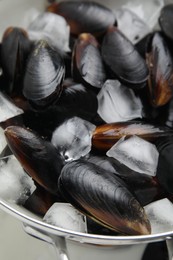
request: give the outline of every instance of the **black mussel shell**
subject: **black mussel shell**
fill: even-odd
[[[68,163],[63,169],[59,181],[59,187],[64,196],[69,202],[88,216],[105,226],[113,230],[123,234],[134,235],[148,234],[151,232],[150,228],[150,224],[145,214],[144,210],[128,189],[125,183],[118,177],[116,175],[101,169],[92,163],[84,162],[81,160]]]
[[[77,116],[87,120],[90,121],[96,116],[98,107],[98,102],[96,93],[82,84],[74,82],[72,79],[68,79],[63,81],[63,89],[62,93],[58,102],[58,106],[63,108],[70,112],[69,113],[69,114],[73,114],[73,116]]]
[[[173,93],[173,59],[166,42],[163,37],[160,33],[156,32],[152,38],[150,44],[149,42],[148,50],[146,56],[146,58],[149,70],[149,81],[148,79],[149,92],[150,100],[153,106],[157,107],[162,106],[168,103],[172,97]]]
[[[55,13],[64,17],[69,25],[70,25],[70,30],[72,34],[77,35],[84,32],[89,33],[91,33],[95,35],[99,35],[104,33],[109,27],[115,23],[115,16],[111,10],[97,3],[90,1],[63,1],[65,2],[54,3],[47,8],[47,12],[48,11]]]
[[[75,45],[73,50],[72,69],[73,78],[77,81],[82,82],[90,86],[98,88],[101,88],[104,83],[106,79],[106,74],[99,48],[99,45],[95,37],[90,34],[86,33],[82,33],[78,38]]]
[[[173,40],[173,18],[172,20],[173,12],[173,4],[169,4],[167,5],[166,5],[162,8],[159,19],[159,23],[161,28],[163,32],[169,39]]]
[[[31,48],[31,43],[29,40],[27,33],[24,29],[16,27],[11,27],[7,28],[3,35],[0,54],[1,64],[3,71],[4,75],[10,83],[9,85],[9,89],[5,89],[10,95],[12,91],[14,91],[14,87],[15,83],[20,84],[16,81],[23,75],[26,62],[28,56]],[[18,89],[15,91],[20,92],[21,90],[19,91]]]
[[[43,217],[51,206],[55,203],[60,201],[61,202],[62,202],[61,198],[49,192],[37,184],[36,187],[37,185],[36,189],[31,195],[25,202],[23,206],[27,209],[34,213]]]
[[[132,136],[135,135],[139,136],[139,137],[152,142],[161,137],[166,136],[172,136],[173,134],[173,130],[168,127],[164,126],[159,126],[143,122],[144,121],[128,121],[126,122],[120,122],[101,125],[96,127],[96,128],[93,134],[92,140],[92,144],[94,148],[105,151],[109,150],[117,141],[123,137],[127,138]]]
[[[90,157],[86,159],[87,161],[96,165],[104,170],[115,174],[120,178],[127,184],[129,188],[135,195],[137,199],[140,203],[143,207],[144,206],[154,201],[162,198],[165,197],[165,192],[161,187],[157,180],[151,176],[144,174],[139,173],[129,168],[115,159],[110,157],[104,156],[94,156],[90,155]]]
[[[58,194],[58,190],[57,183],[63,164],[62,159],[55,148],[54,148],[52,144],[44,140],[30,130],[17,126],[9,126],[5,131],[5,135],[9,146],[11,150],[16,157],[19,161],[26,172],[41,186],[50,192],[54,194]]]
[[[173,157],[172,159],[173,153],[173,137],[167,137],[159,139],[158,139],[156,143],[156,146],[159,152],[159,157],[157,171],[156,177],[157,177],[161,186],[163,186],[166,191],[172,194],[173,194]]]
[[[62,89],[61,85],[64,79],[65,73],[65,68],[64,61],[60,53],[49,45],[45,40],[40,40],[35,46],[28,60],[24,77],[24,83],[23,94],[30,102],[34,107],[42,108],[46,107],[56,101],[61,93]]]
[[[115,74],[119,79],[123,83],[130,87],[135,88],[139,88],[144,87],[148,78],[148,69],[145,61],[139,53],[133,44],[115,27],[111,27],[107,32],[103,39],[102,48],[102,55],[103,59],[108,66]]]

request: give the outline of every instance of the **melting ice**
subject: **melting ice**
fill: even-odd
[[[136,136],[133,136],[126,140],[125,141],[122,137],[107,153],[107,155],[114,158],[120,162],[124,164],[131,169],[137,172],[150,175],[151,176],[155,176],[156,174],[157,167],[159,154],[156,147],[154,145],[147,141],[143,140],[143,139]]]
[[[92,133],[95,129],[95,125],[94,125],[89,122],[78,117],[74,117],[66,121],[55,130],[52,136],[52,140],[51,141],[52,143],[58,150],[65,159],[67,161],[75,160],[86,155],[90,152],[91,148],[91,145]]]
[[[9,98],[5,97],[7,96],[1,92],[0,93],[0,122],[2,122],[6,121],[6,120],[19,115],[23,113],[23,110],[19,108],[12,103]]]
[[[87,231],[86,221],[86,217],[73,207],[71,204],[67,203],[54,203],[47,212],[42,220],[49,224],[57,226],[64,229],[73,230],[73,231],[86,233]]]
[[[107,80],[100,91],[97,97],[98,99],[98,113],[100,116],[106,123],[119,122],[131,120],[137,118],[141,118],[142,116],[142,104],[139,98],[135,96],[135,95],[133,90],[124,86],[117,80]]]
[[[171,201],[166,198],[165,199],[159,200],[148,205],[144,207],[145,209],[145,211],[151,224],[152,233],[158,233],[167,232],[173,230],[173,205]]]
[[[29,26],[28,29],[29,38],[34,41],[37,41],[41,39],[45,39],[46,40],[51,44],[58,49],[62,51],[62,50],[66,52],[70,50],[69,47],[69,43],[70,29],[68,25],[63,17],[52,13],[44,12],[46,13],[39,14],[32,22]]]
[[[8,157],[0,160],[0,197],[7,201],[14,202],[19,204],[23,204],[26,200],[32,193],[35,189],[36,188],[33,181],[24,171],[17,159],[12,155]]]

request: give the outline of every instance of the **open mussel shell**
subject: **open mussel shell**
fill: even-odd
[[[14,91],[14,83],[18,84],[17,80],[21,77],[24,71],[25,64],[31,48],[31,43],[28,37],[27,33],[24,29],[16,27],[10,27],[8,28],[7,28],[3,35],[1,47],[0,54],[1,63],[4,75],[11,84],[9,84],[9,89],[5,89],[10,95],[12,91]],[[19,89],[15,91],[19,92]]]
[[[168,103],[172,97],[173,93],[173,59],[166,42],[163,37],[159,32],[156,32],[153,36],[149,44],[148,49],[146,56],[146,58],[149,70],[149,81],[148,79],[149,92],[150,100],[153,106],[157,107],[162,106]]]
[[[99,48],[99,45],[95,37],[90,34],[86,33],[82,33],[78,38],[74,47],[73,53],[73,57],[72,70],[73,78],[77,81],[82,82],[85,84],[92,86],[92,87],[101,88],[104,83],[106,79],[106,74]]]
[[[61,85],[64,79],[65,73],[65,68],[64,61],[60,53],[49,45],[45,40],[40,40],[35,46],[28,60],[24,77],[24,81],[23,94],[30,102],[34,107],[43,108],[55,102],[61,93],[62,89]]]
[[[166,5],[162,8],[159,19],[159,23],[161,28],[164,33],[169,39],[173,40],[173,18],[172,20],[173,12],[173,4],[169,4],[167,5]]]
[[[104,37],[101,49],[102,49],[102,55],[103,59],[108,66],[115,74],[119,79],[121,81],[128,86],[134,88],[139,88],[144,87],[148,78],[148,69],[145,61],[142,57],[138,52],[134,45],[115,27],[108,28],[109,29]]]
[[[133,120],[135,121],[120,122],[101,125],[96,127],[95,131],[93,132],[92,143],[93,147],[99,150],[107,151],[108,150],[119,140],[123,137],[127,138],[132,136],[135,135],[144,139],[151,142],[161,137],[166,136],[172,136],[173,134],[173,130],[172,130],[168,127],[154,125],[140,121],[137,121]]]
[[[98,3],[87,1],[62,1],[64,2],[54,3],[47,8],[47,11],[53,12],[64,17],[69,25],[70,25],[70,30],[72,34],[77,35],[84,32],[89,33],[91,33],[97,35],[103,34],[109,27],[115,23],[115,16],[111,10],[103,6]]]
[[[16,157],[19,161],[26,172],[41,186],[50,192],[54,194],[58,194],[57,182],[63,165],[62,159],[52,144],[45,140],[41,138],[32,131],[19,126],[9,126],[5,131],[5,135],[9,146],[11,150]]]
[[[73,205],[85,214],[101,224],[115,231],[122,233],[122,234],[133,235],[149,234],[151,232],[150,228],[150,224],[145,214],[144,210],[128,189],[124,182],[116,176],[116,175],[101,169],[93,164],[81,160],[68,163],[63,169],[59,181],[59,187],[65,198]]]

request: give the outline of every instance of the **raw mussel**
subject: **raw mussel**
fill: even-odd
[[[161,28],[164,33],[169,39],[173,40],[173,22],[172,18],[173,12],[173,4],[169,4],[167,5],[166,5],[162,8],[159,19],[159,23]]]
[[[109,27],[115,23],[115,16],[111,10],[97,3],[88,1],[63,1],[65,2],[54,3],[47,8],[47,11],[53,12],[64,17],[69,25],[70,25],[70,29],[71,33],[75,35],[79,35],[81,33],[86,32],[91,33],[97,35],[103,34]]]
[[[149,90],[149,94],[152,105],[156,107],[162,106],[168,103],[172,97],[173,93],[173,59],[166,42],[162,35],[160,33],[156,32],[152,38],[150,42],[148,47],[148,51],[146,55],[146,58],[149,70],[149,78],[148,82]]]
[[[93,147],[99,150],[107,151],[109,149],[117,142],[120,138],[125,137],[127,138],[131,136],[136,135],[148,141],[153,141],[161,137],[165,136],[169,136],[173,135],[173,130],[168,127],[163,126],[159,126],[151,124],[142,121],[138,121],[132,120],[134,121],[121,122],[106,124],[98,126],[96,128],[93,134],[92,141]]]
[[[98,43],[94,36],[90,35],[92,34],[82,33],[78,38],[74,47],[73,54],[73,72],[72,70],[73,78],[77,81],[82,82],[85,84],[92,86],[92,87],[101,88],[106,79],[106,74],[103,62],[101,56]]]
[[[113,173],[123,180],[133,192],[138,200],[142,206],[144,206],[154,201],[164,197],[166,193],[157,180],[157,179],[151,176],[137,172],[132,169],[131,169],[124,164],[119,162],[119,161],[111,157],[103,156],[94,156],[90,155],[89,158],[86,158],[87,161],[96,165],[106,171],[109,172]]]
[[[57,182],[63,166],[63,162],[57,150],[47,141],[40,137],[32,131],[19,126],[9,126],[5,131],[5,135],[9,146],[11,150],[23,167],[26,172],[41,186],[50,192],[56,195],[58,194]]]
[[[103,59],[108,66],[115,74],[119,79],[123,83],[130,87],[135,88],[139,88],[144,87],[148,78],[148,69],[145,61],[142,57],[138,52],[134,45],[124,36],[122,32],[115,27],[108,28],[109,29],[104,37],[102,45],[102,55]]]
[[[61,54],[47,43],[45,40],[40,40],[34,47],[26,65],[26,69],[24,77],[24,81],[23,94],[29,101],[34,108],[42,108],[46,107],[56,101],[61,93],[62,89],[62,83],[64,79],[65,73],[65,68],[64,61]]]
[[[157,170],[157,175],[156,175],[160,183],[165,189],[165,190],[171,194],[173,194],[173,162],[172,158],[173,150],[173,137],[171,136],[167,137],[164,137],[156,141],[156,145],[159,152],[159,158]]]
[[[65,198],[73,205],[85,214],[103,225],[115,231],[128,235],[134,235],[149,234],[151,231],[149,222],[142,207],[128,189],[125,183],[114,174],[101,169],[95,165],[91,163],[78,160],[79,161],[74,161],[64,166],[59,181],[59,187]]]
[[[5,30],[5,31],[3,35],[0,54],[1,64],[2,65],[3,73],[8,83],[8,86],[6,83],[6,88],[4,89],[7,93],[11,95],[14,91],[18,93],[19,93],[23,92],[21,88],[23,87],[19,88],[19,84],[21,85],[19,81],[23,78],[23,75],[26,62],[28,56],[31,48],[31,43],[28,37],[27,33],[24,29],[16,27],[10,27]]]

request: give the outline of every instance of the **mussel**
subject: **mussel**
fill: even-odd
[[[23,167],[26,172],[41,186],[47,190],[51,193],[56,195],[60,193],[58,193],[57,182],[63,166],[63,161],[57,150],[47,141],[40,137],[32,131],[19,126],[9,126],[5,131],[5,135],[9,146],[11,150]]]
[[[141,88],[145,86],[148,78],[148,69],[145,61],[140,55],[134,45],[124,36],[122,32],[115,27],[108,28],[109,29],[104,37],[101,49],[102,51],[102,55],[103,59],[108,66],[115,74],[119,79],[123,83],[128,86],[134,88]]]
[[[149,234],[151,231],[149,222],[142,207],[128,189],[125,183],[114,174],[101,169],[95,165],[91,163],[79,160],[66,164],[62,170],[59,182],[59,186],[60,190],[66,199],[68,201],[85,214],[105,226],[115,231],[117,231],[123,234],[134,235]]]
[[[171,136],[167,137],[164,137],[156,141],[156,145],[159,152],[159,158],[157,170],[157,177],[161,186],[163,186],[165,190],[171,194],[173,194],[173,162],[172,158],[173,144],[173,137]]]
[[[77,35],[84,32],[89,33],[91,33],[97,35],[103,34],[108,28],[110,26],[114,24],[116,19],[115,16],[112,11],[104,6],[100,5],[99,3],[87,1],[62,1],[64,2],[54,3],[52,5],[48,6],[47,11],[52,12],[53,12],[64,17],[69,25],[70,25],[70,30],[72,34]]]
[[[65,73],[65,68],[64,61],[61,54],[47,43],[45,40],[40,40],[34,47],[27,62],[26,69],[24,77],[23,95],[27,98],[33,107],[37,109],[47,107],[56,101],[60,95],[62,90],[62,83],[64,79]]]
[[[96,88],[101,88],[106,79],[106,74],[103,62],[101,56],[98,43],[94,36],[90,35],[92,34],[82,33],[78,38],[74,47],[73,54],[73,61],[72,65],[73,71],[72,70],[73,77],[75,80]]]
[[[28,37],[28,35],[26,31],[22,28],[14,27],[10,27],[5,30],[5,31],[3,35],[0,54],[0,58],[4,76],[7,80],[8,84],[8,88],[4,89],[7,93],[11,95],[14,91],[18,93],[22,93],[22,87],[19,82],[23,77],[24,70],[27,58],[29,54],[31,47],[31,43]],[[19,84],[20,84],[20,88],[19,89]]]
[[[169,39],[173,40],[173,22],[172,18],[173,10],[173,4],[169,4],[167,5],[166,5],[162,8],[159,19],[159,23],[161,28],[164,33]]]
[[[149,70],[149,80],[148,82],[150,99],[153,106],[157,107],[162,106],[168,103],[172,97],[173,95],[173,59],[166,42],[161,34],[157,32],[158,33],[155,33],[151,40],[149,44],[148,49],[146,56],[146,58]]]
[[[110,172],[115,174],[120,178],[127,184],[129,188],[135,195],[138,200],[142,206],[144,206],[154,201],[164,197],[166,194],[165,190],[163,189],[159,183],[156,178],[153,177],[146,174],[142,174],[133,170],[129,168],[124,164],[111,157],[103,156],[94,156],[90,155],[89,158],[86,158],[87,161],[96,165],[106,172]]]
[[[135,121],[120,122],[101,125],[96,127],[96,128],[93,134],[92,141],[93,147],[99,150],[101,150],[105,151],[111,148],[120,138],[125,137],[127,138],[131,136],[136,135],[148,141],[153,141],[160,137],[165,136],[172,136],[173,134],[173,130],[168,127],[162,126],[157,126],[141,121],[137,121],[133,120]]]

